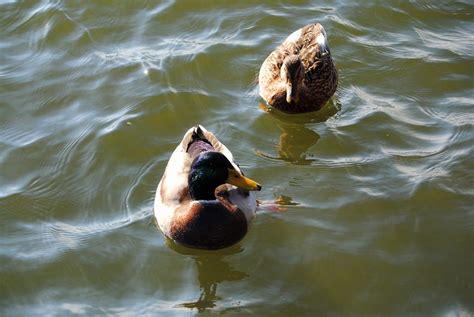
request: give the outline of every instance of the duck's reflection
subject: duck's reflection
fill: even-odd
[[[319,134],[305,126],[305,124],[312,123],[323,122],[335,114],[340,110],[340,105],[332,101],[318,112],[299,115],[289,115],[273,109],[262,103],[259,104],[259,108],[269,114],[276,119],[276,122],[281,131],[278,144],[276,146],[279,157],[274,157],[261,151],[257,151],[257,154],[264,157],[274,159],[280,159],[298,165],[309,165],[313,160],[307,152],[311,147],[315,145],[320,138]]]
[[[225,257],[243,251],[239,245],[217,251],[210,251],[190,249],[179,245],[168,239],[168,245],[175,251],[181,254],[192,256],[195,262],[198,274],[197,276],[200,287],[200,293],[199,298],[195,301],[187,302],[177,305],[179,307],[185,307],[191,309],[195,309],[200,313],[217,306],[216,302],[221,299],[217,294],[217,288],[218,284],[227,281],[238,281],[248,277],[248,274],[234,269],[230,264],[225,261]]]
[[[307,152],[321,137],[315,132],[303,126],[283,123],[279,125],[281,131],[279,141],[277,145],[277,150],[280,158],[291,163],[299,165],[307,165],[311,164],[311,160]]]
[[[307,153],[310,148],[315,145],[320,138],[318,134],[302,125],[282,122],[278,122],[278,126],[281,131],[278,144],[276,146],[277,156],[271,155],[259,150],[256,150],[257,155],[267,158],[286,161],[298,165],[309,165],[312,161],[311,156]]]

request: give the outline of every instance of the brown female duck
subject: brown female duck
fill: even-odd
[[[259,74],[259,85],[261,97],[271,106],[287,113],[302,113],[316,111],[322,108],[336,91],[338,80],[338,74],[332,59],[325,30],[320,23],[308,25],[294,32],[286,38],[284,42],[271,53],[262,64]]]

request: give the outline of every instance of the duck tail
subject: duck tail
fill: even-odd
[[[329,48],[326,31],[322,25],[318,23],[315,27],[319,28],[318,33],[317,31],[316,41],[320,48],[321,53],[325,53],[329,52]]]
[[[198,138],[196,139],[206,140],[206,138],[204,134],[203,129],[205,130],[205,128],[199,124],[197,124],[194,129],[193,134],[193,139]]]

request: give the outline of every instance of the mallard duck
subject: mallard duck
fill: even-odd
[[[271,106],[287,113],[302,113],[316,111],[323,107],[336,90],[338,81],[338,74],[332,59],[325,30],[320,23],[308,25],[294,32],[264,60],[259,72],[259,87],[261,97]]]
[[[256,206],[256,197],[253,191],[262,189],[260,184],[244,176],[242,171],[234,160],[231,151],[210,132],[203,127],[199,125],[188,130],[171,156],[157,189],[154,204],[154,213],[160,229],[166,236],[178,243],[190,247],[206,249],[219,249],[235,244],[243,238],[247,232],[249,224],[255,216]]]

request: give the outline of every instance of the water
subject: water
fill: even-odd
[[[474,314],[474,88],[474,4],[470,1],[384,1],[358,2],[340,0],[323,2],[214,2],[208,1],[120,2],[3,1],[0,8],[0,316],[134,315],[319,316],[468,316]],[[152,214],[154,192],[171,152],[187,128],[200,122],[226,143],[247,175],[264,185],[257,198],[269,202],[282,195],[290,203],[282,213],[261,210],[247,237],[234,247],[214,252],[187,249],[167,242],[157,229]],[[291,32],[312,21],[324,24],[341,80],[335,97],[320,113],[292,116],[264,110],[255,85],[258,69],[267,55]]]

